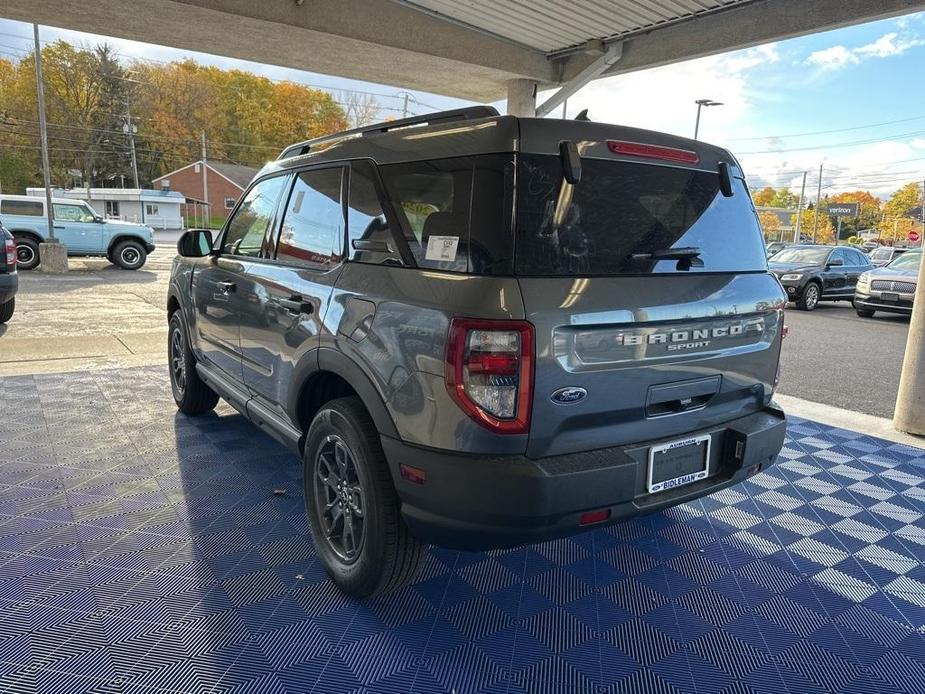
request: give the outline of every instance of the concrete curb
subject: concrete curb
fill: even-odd
[[[893,426],[892,420],[780,394],[775,394],[774,399],[788,414],[824,424],[848,430],[861,432],[865,434],[904,445],[925,449],[925,437],[919,437],[897,431]]]

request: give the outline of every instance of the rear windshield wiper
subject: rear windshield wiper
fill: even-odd
[[[678,247],[680,248],[664,249],[641,253],[635,253],[631,256],[633,260],[688,260],[698,258],[702,253],[701,249],[697,247]]]

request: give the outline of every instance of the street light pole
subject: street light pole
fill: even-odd
[[[720,106],[724,103],[715,101],[711,99],[699,99],[694,102],[697,104],[697,110],[693,140],[698,140],[699,128],[702,107]]]
[[[39,123],[44,184],[45,190],[48,233],[48,240],[51,244],[56,242],[54,231],[50,168],[48,146],[47,126],[45,108],[41,50],[39,38],[39,29],[37,24],[33,24],[34,34],[34,54]]]

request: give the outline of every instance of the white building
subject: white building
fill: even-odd
[[[119,220],[146,224],[158,230],[179,230],[185,226],[181,213],[181,207],[186,201],[185,197],[177,191],[146,189],[110,188],[90,188],[56,189],[51,192],[55,197],[75,199],[87,201],[97,213],[107,219]],[[45,196],[45,188],[27,188],[27,196]]]

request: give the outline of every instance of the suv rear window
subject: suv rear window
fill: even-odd
[[[516,228],[516,273],[523,275],[598,275],[697,272],[766,271],[767,263],[762,236],[747,189],[741,179],[733,178],[734,195],[728,199],[719,192],[719,174],[675,167],[595,159],[582,159],[582,180],[573,186],[564,181],[559,159],[555,156],[526,154],[519,156]],[[678,260],[633,259],[633,255],[680,247],[699,247],[702,266],[695,263],[687,270],[679,270]]]

